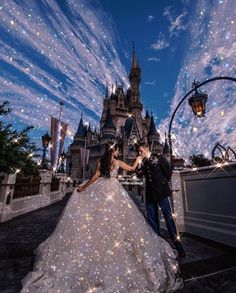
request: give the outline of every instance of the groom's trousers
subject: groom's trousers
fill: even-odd
[[[150,225],[157,234],[160,235],[160,227],[158,211],[158,205],[159,205],[162,211],[166,224],[168,231],[173,242],[177,241],[177,231],[175,223],[173,218],[170,204],[169,199],[170,198],[166,197],[163,199],[158,203],[146,203],[147,214],[147,218]]]

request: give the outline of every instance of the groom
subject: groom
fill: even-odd
[[[177,250],[180,257],[185,257],[185,252],[183,248],[181,243],[177,237],[177,231],[175,223],[173,218],[169,201],[169,196],[171,195],[171,191],[168,182],[170,181],[172,173],[172,169],[168,161],[163,155],[159,155],[159,157],[153,156],[149,150],[149,146],[143,142],[139,146],[138,150],[143,159],[141,165],[142,166],[137,167],[136,172],[138,177],[142,177],[144,175],[146,179],[146,200],[147,218],[150,225],[156,233],[160,236],[160,229],[158,211],[158,204],[162,211],[166,224],[168,231],[173,242]]]

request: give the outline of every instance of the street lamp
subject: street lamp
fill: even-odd
[[[206,103],[208,98],[207,94],[198,91],[199,88],[204,85],[211,82],[218,80],[227,80],[231,81],[236,82],[236,78],[224,76],[218,76],[220,77],[216,77],[209,79],[206,80],[201,83],[194,82],[192,86],[194,87],[180,100],[180,101],[172,114],[169,126],[168,135],[170,150],[170,159],[172,164],[173,162],[173,154],[172,147],[171,132],[173,120],[176,113],[180,106],[184,101],[191,93],[195,92],[189,99],[189,104],[192,108],[193,114],[197,117],[204,117],[206,108]]]
[[[192,85],[192,87],[195,91],[195,92],[188,100],[189,104],[191,107],[194,115],[199,118],[205,116],[206,104],[208,97],[209,96],[205,93],[201,92],[197,89],[197,87],[199,84],[198,82],[194,81]]]
[[[48,169],[48,165],[46,161],[46,151],[51,140],[51,138],[48,133],[49,132],[45,133],[42,137],[43,152],[42,161],[41,165],[43,169]]]

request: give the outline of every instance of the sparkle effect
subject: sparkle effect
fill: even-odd
[[[198,2],[190,27],[191,35],[189,46],[190,49],[186,55],[185,59],[177,80],[175,95],[172,102],[171,113],[172,114],[179,101],[191,88],[191,84],[195,78],[201,82],[212,77],[219,76],[236,76],[235,58],[236,52],[236,27],[234,22],[235,18],[235,1],[203,1]],[[206,107],[206,116],[203,118],[195,118],[187,101],[180,107],[174,120],[172,131],[175,135],[173,139],[173,147],[176,155],[186,158],[193,154],[208,153],[208,158],[211,158],[211,152],[216,143],[219,142],[226,147],[229,145],[236,150],[235,134],[236,116],[236,101],[235,97],[236,87],[236,83],[227,81],[215,81],[201,88],[208,93],[208,101]],[[169,118],[167,118],[160,127],[163,133],[168,128]]]
[[[41,135],[50,127],[50,115],[55,115],[59,109],[59,101],[64,102],[65,108],[64,117],[69,125],[68,138],[72,138],[77,127],[81,111],[84,111],[84,120],[90,120],[93,125],[97,124],[100,116],[102,101],[105,90],[106,80],[110,88],[115,80],[127,86],[127,74],[121,62],[117,52],[117,38],[111,17],[90,1],[76,1],[72,0],[58,1],[54,0],[48,1],[23,1],[3,0],[0,4],[0,64],[5,70],[1,72],[0,81],[0,90],[1,100],[8,99],[13,107],[13,112],[10,118],[11,122],[17,128],[27,125],[33,125],[37,128],[33,131],[33,138],[41,144]]]
[[[29,274],[24,280],[24,292],[135,292],[139,293],[156,292],[166,292],[182,287],[182,281],[177,274],[178,266],[174,252],[167,242],[154,233],[126,191],[116,178],[118,167],[116,166],[109,179],[101,177],[93,184],[80,193],[74,192],[70,199],[54,232],[38,249],[34,272]]]

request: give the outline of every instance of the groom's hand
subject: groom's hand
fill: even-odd
[[[142,156],[138,156],[137,159],[138,161],[139,159],[139,162],[135,170],[135,172],[138,178],[141,178],[143,176],[143,172],[142,163],[143,158]]]
[[[80,192],[84,189],[83,186],[78,186],[77,191],[78,192]]]

